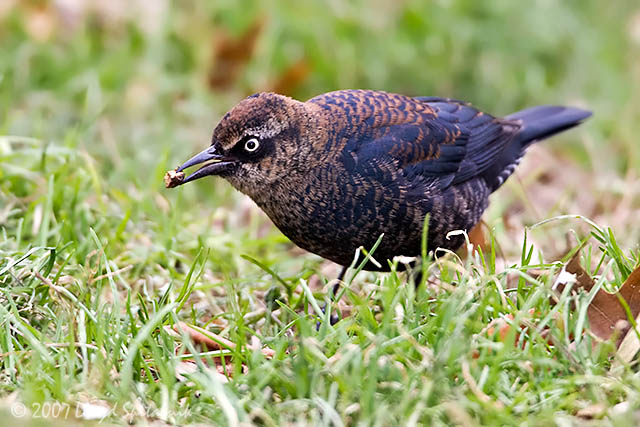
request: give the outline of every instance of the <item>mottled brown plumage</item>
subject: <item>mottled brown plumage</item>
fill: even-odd
[[[183,181],[187,182],[209,175],[221,176],[237,189],[252,198],[282,232],[300,247],[343,265],[350,265],[357,247],[371,248],[383,232],[384,237],[374,256],[381,261],[400,255],[415,256],[421,254],[421,238],[425,215],[430,214],[428,249],[456,249],[464,242],[460,236],[446,237],[452,230],[468,230],[477,223],[488,204],[489,195],[510,175],[529,144],[576,125],[589,116],[589,112],[573,108],[546,106],[532,108],[501,119],[483,113],[463,102],[438,98],[416,98],[376,91],[347,90],[324,94],[305,102],[270,93],[256,94],[242,101],[224,116],[214,131],[211,146],[181,166],[178,172],[197,164],[208,163]],[[389,267],[382,261],[382,270]]]

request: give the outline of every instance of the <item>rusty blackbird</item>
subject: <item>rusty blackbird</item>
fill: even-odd
[[[351,264],[357,247],[371,248],[383,232],[383,237],[374,257],[381,261],[379,266],[369,263],[367,269],[389,270],[386,260],[398,255],[420,256],[424,218],[429,214],[428,247],[455,250],[463,244],[463,235],[447,236],[451,230],[470,230],[480,219],[488,204],[490,194],[501,186],[511,174],[530,144],[575,126],[592,114],[588,111],[563,106],[537,106],[500,118],[484,113],[462,101],[433,97],[412,97],[371,90],[341,90],[320,95],[304,102],[273,93],[259,93],[244,99],[226,114],[214,130],[211,145],[175,170],[166,185],[171,187],[211,175],[222,177],[238,190],[247,195],[265,212],[282,232],[300,247],[344,266]],[[182,171],[196,165],[202,166],[185,179]]]

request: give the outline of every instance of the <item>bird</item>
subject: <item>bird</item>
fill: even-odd
[[[368,270],[390,271],[390,261],[399,256],[420,258],[424,225],[428,218],[427,249],[431,252],[440,249],[454,251],[464,245],[464,236],[451,231],[469,230],[478,223],[489,202],[489,196],[500,187],[513,172],[527,149],[532,144],[580,124],[593,113],[584,109],[550,105],[535,106],[503,117],[492,116],[463,101],[437,97],[414,97],[374,90],[341,90],[322,94],[303,102],[276,93],[262,92],[247,97],[225,114],[214,129],[210,146],[164,177],[169,188],[210,176],[220,177],[251,198],[267,215],[281,232],[299,247],[343,266],[342,276],[359,248],[369,249],[381,239],[373,257],[364,267]],[[185,178],[184,170],[194,166],[201,167]]]

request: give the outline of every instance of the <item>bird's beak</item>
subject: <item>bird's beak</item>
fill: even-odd
[[[183,180],[179,185],[210,175],[218,175],[227,170],[235,163],[234,159],[221,155],[214,144],[205,150],[194,156],[179,167],[176,171],[181,172],[186,169],[196,165],[205,164]]]

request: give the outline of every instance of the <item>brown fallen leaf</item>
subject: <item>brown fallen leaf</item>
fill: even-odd
[[[488,227],[484,220],[480,220],[469,232],[468,235],[470,243],[476,248],[480,247],[485,254],[490,250],[490,244],[487,240],[485,231]]]
[[[219,32],[214,39],[212,64],[208,73],[208,84],[211,89],[222,90],[229,88],[237,79],[252,56],[259,36],[263,30],[265,19],[261,16],[257,16],[245,32],[238,37],[233,37],[224,31]]]
[[[576,416],[580,418],[591,420],[591,419],[600,418],[605,412],[607,408],[603,403],[596,403],[585,407],[577,411]]]
[[[303,58],[296,62],[286,68],[268,90],[268,91],[277,93],[288,96],[292,96],[299,85],[307,78],[311,71],[311,68],[306,60]]]
[[[636,318],[640,312],[640,266],[630,275],[617,293],[608,293],[602,289],[597,292],[587,310],[591,331],[598,337],[607,341],[615,332],[619,333],[616,344],[618,348],[630,328],[629,317],[621,301],[624,300],[628,306],[632,317]],[[582,289],[588,293],[596,283],[581,266],[579,262],[579,252],[565,265],[565,271],[574,275],[576,280],[575,289]],[[557,289],[561,292],[565,284],[560,283]]]

